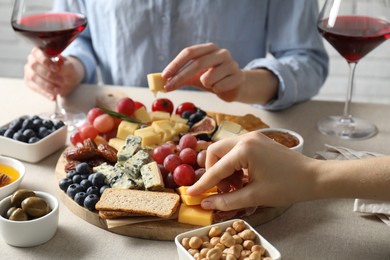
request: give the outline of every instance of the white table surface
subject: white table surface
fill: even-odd
[[[256,229],[281,252],[283,259],[390,259],[390,228],[375,217],[363,216],[352,211],[353,203],[352,199],[314,201],[296,204],[292,206],[281,216],[265,224],[258,226]],[[324,150],[324,144],[339,145],[355,149],[390,154],[390,126],[389,119],[390,105],[370,104],[353,104],[351,113],[374,122],[379,129],[379,134],[369,140],[355,141],[340,140],[322,135],[316,130],[315,122],[319,117],[331,114],[341,114],[344,104],[335,102],[311,101],[299,104],[285,111],[271,112],[256,109],[248,105],[237,103],[226,103],[211,94],[198,92],[190,94],[184,91],[178,91],[163,95],[171,99],[177,105],[185,101],[191,101],[206,110],[241,115],[252,112],[271,126],[288,128],[299,132],[305,139],[304,155],[313,156],[316,151]],[[118,235],[91,225],[75,215],[60,201],[60,212],[59,227],[55,237],[45,244],[34,248],[18,248],[7,245],[0,237],[0,259],[149,259],[178,259],[174,242],[146,240]],[[39,114],[53,110],[53,103],[26,87],[21,79],[0,78],[0,125],[6,124],[13,119],[22,115]],[[66,106],[82,110],[86,112],[95,104],[96,95],[103,92],[118,90],[126,92],[130,97],[144,103],[149,108],[154,97],[147,89],[132,87],[94,86],[82,86],[64,102]],[[58,197],[57,187],[58,183],[54,173],[56,163],[61,153],[59,151],[35,164],[25,163],[26,174],[21,187],[49,192]]]

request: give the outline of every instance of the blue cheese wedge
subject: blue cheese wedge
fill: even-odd
[[[149,153],[147,151],[143,150],[139,150],[137,153],[127,160],[122,164],[123,166],[124,171],[128,173],[131,178],[136,179],[141,178],[140,170],[142,166],[150,162],[151,161],[151,157]]]
[[[126,138],[125,144],[122,150],[118,152],[117,157],[117,163],[121,164],[122,163],[131,158],[136,152],[142,148],[142,138],[139,136],[138,136],[131,135]]]
[[[149,163],[142,166],[140,170],[140,171],[144,185],[144,188],[147,190],[156,191],[160,191],[164,189],[164,184],[162,176],[159,168],[156,162],[154,161]]]

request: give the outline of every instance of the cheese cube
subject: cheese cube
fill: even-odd
[[[134,135],[138,136],[142,138],[142,147],[145,148],[152,148],[161,144],[161,136],[160,134],[155,132],[152,126],[149,126],[147,127],[135,130]]]
[[[151,120],[150,116],[145,107],[141,106],[143,107],[138,108],[134,113],[134,117],[139,120],[146,124],[151,122]]]
[[[149,90],[153,92],[154,96],[156,96],[157,92],[165,92],[165,91],[164,87],[166,83],[166,79],[165,79],[161,77],[161,73],[152,73],[147,75],[147,79],[149,88]]]
[[[129,135],[126,139],[122,149],[117,153],[118,160],[117,160],[119,164],[120,164],[127,160],[135,154],[142,146],[142,141],[143,141],[141,137],[133,135]]]
[[[154,121],[151,125],[156,133],[160,134],[162,138],[160,142],[164,143],[171,140],[176,133],[171,122],[168,120],[157,120],[159,121]]]
[[[149,115],[152,121],[165,120],[169,120],[170,118],[170,114],[169,112],[159,111],[152,111],[154,112],[150,112]]]
[[[187,133],[189,131],[190,127],[185,123],[175,123],[174,128],[173,126],[176,135],[179,135],[181,133]]]
[[[125,140],[126,139],[128,135],[133,135],[135,130],[138,129],[139,125],[139,124],[131,122],[125,121],[124,120],[119,124],[117,132],[117,138]]]
[[[220,128],[222,128],[227,131],[238,134],[241,131],[242,127],[241,125],[234,122],[228,121],[222,121],[219,125]]]
[[[123,139],[115,138],[111,138],[108,143],[111,146],[115,148],[118,152],[121,151],[125,144],[125,140]]]
[[[186,195],[187,193],[187,188],[188,190],[189,186],[180,186],[180,187],[176,189],[177,193],[181,195]],[[218,192],[218,190],[217,186],[215,186],[211,188],[205,192],[203,193],[214,193]]]
[[[203,209],[199,206],[189,206],[183,203],[180,206],[178,218],[178,222],[181,223],[195,225],[204,226],[211,225],[213,221],[213,211],[211,210],[207,210]]]

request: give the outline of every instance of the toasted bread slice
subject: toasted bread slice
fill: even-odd
[[[169,218],[175,213],[179,205],[180,199],[179,195],[171,192],[157,192],[137,190],[114,188],[109,188],[104,191],[100,199],[96,205],[96,209],[100,211],[121,211],[133,214],[137,214],[147,216],[155,216],[163,218]]]

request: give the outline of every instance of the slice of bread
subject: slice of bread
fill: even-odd
[[[96,205],[96,209],[100,211],[119,211],[147,216],[155,216],[163,218],[169,218],[175,213],[179,205],[180,199],[179,194],[168,192],[155,192],[149,191],[114,188],[108,188],[103,193],[100,199]]]

